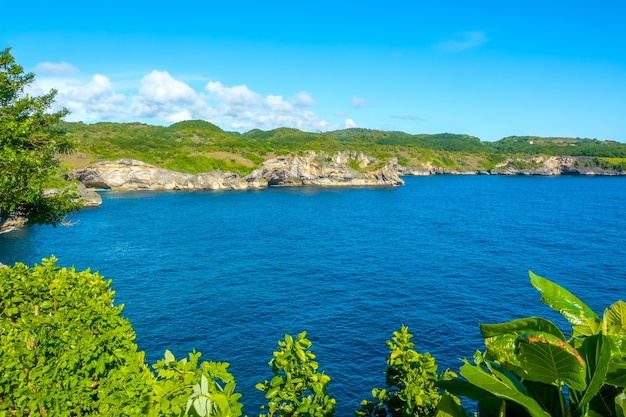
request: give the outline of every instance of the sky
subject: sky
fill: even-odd
[[[10,47],[16,62],[36,77],[29,94],[42,94],[54,88],[59,91],[55,106],[69,108],[68,121],[99,122],[140,122],[166,126],[182,120],[203,119],[229,131],[291,127],[314,133],[354,127],[412,133],[464,133],[488,142],[515,135],[582,137],[626,142],[626,4],[623,0],[459,1],[384,0],[335,1],[162,1],[52,2],[35,1],[3,3],[0,25],[0,48]]]

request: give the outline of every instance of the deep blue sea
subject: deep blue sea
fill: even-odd
[[[384,387],[385,341],[403,324],[408,325],[417,351],[433,353],[441,369],[459,370],[460,359],[483,347],[476,323],[495,323],[533,315],[551,318],[566,330],[564,321],[541,302],[528,277],[529,269],[571,290],[598,313],[618,299],[626,299],[626,178],[584,177],[429,176],[405,178],[406,186],[394,188],[277,188],[240,192],[104,192],[102,207],[83,210],[69,218],[72,227],[31,226],[0,235],[0,261],[8,265],[18,261],[33,265],[54,254],[59,265],[94,270],[112,281],[116,303],[125,304],[123,312],[136,329],[138,345],[152,364],[169,348],[179,358],[195,348],[203,353],[202,359],[229,362],[248,415],[258,414],[263,397],[253,386],[272,376],[267,364],[284,333],[296,334],[306,329],[321,369],[331,376],[330,392],[337,400],[337,416],[351,416],[374,387]]]

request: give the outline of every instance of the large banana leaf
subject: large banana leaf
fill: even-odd
[[[584,335],[591,335],[596,333],[595,329],[600,320],[596,313],[574,295],[562,287],[552,282],[529,271],[531,283],[541,294],[541,301],[562,315],[568,322],[574,326],[577,333]]]
[[[525,378],[529,380],[546,383],[563,382],[572,389],[583,391],[586,387],[586,364],[578,352],[566,342],[548,333],[536,332],[530,332],[519,337],[516,341],[516,355],[525,371]]]
[[[492,374],[486,373],[479,365],[473,366],[465,359],[464,364],[460,367],[460,374],[470,383],[502,399],[514,402],[524,407],[532,417],[548,417],[551,415],[543,410],[539,404],[531,397],[521,382],[516,376],[494,363],[490,364],[490,369]]]
[[[580,354],[584,359],[587,366],[587,388],[583,391],[579,391],[571,389],[569,393],[570,404],[575,416],[587,416],[591,401],[600,391],[604,384],[606,376],[608,372],[611,354],[611,346],[606,336],[600,335],[595,335],[586,338],[582,345],[578,350]]]

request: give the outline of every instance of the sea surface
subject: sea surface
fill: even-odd
[[[527,275],[530,270],[569,289],[599,314],[614,301],[626,298],[626,178],[589,177],[430,176],[405,178],[406,186],[391,188],[277,188],[240,192],[104,192],[102,207],[83,210],[69,217],[68,227],[31,226],[0,235],[0,261],[8,265],[18,261],[32,265],[53,254],[61,265],[96,271],[112,282],[116,304],[124,304],[123,313],[136,330],[138,348],[145,351],[148,362],[153,364],[168,348],[180,359],[193,349],[203,352],[202,359],[229,362],[248,415],[257,415],[264,397],[253,386],[272,376],[268,362],[285,332],[293,335],[306,330],[321,369],[331,376],[329,391],[337,400],[337,416],[351,416],[374,387],[384,387],[386,341],[404,323],[414,335],[415,350],[432,353],[441,369],[458,370],[463,357],[471,358],[475,350],[484,348],[476,324],[501,322],[539,314],[556,322],[567,334],[568,328],[560,316],[542,304]]]

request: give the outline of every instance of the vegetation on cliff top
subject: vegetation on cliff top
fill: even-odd
[[[109,160],[125,157],[137,159],[165,168],[194,173],[216,170],[230,170],[245,175],[265,160],[277,156],[302,153],[309,150],[331,153],[347,150],[359,152],[384,160],[396,157],[402,166],[413,167],[428,165],[444,168],[459,169],[491,169],[495,164],[508,158],[540,155],[555,156],[586,156],[594,159],[596,166],[626,166],[626,143],[589,139],[517,137],[505,138],[496,142],[484,142],[473,136],[449,133],[412,135],[404,132],[384,131],[356,128],[328,132],[310,133],[291,128],[279,128],[267,131],[256,129],[241,134],[225,131],[206,121],[193,120],[173,124],[167,127],[147,125],[138,123],[65,123],[61,125],[75,144],[79,156],[66,160],[70,165],[79,166],[101,160]]]

